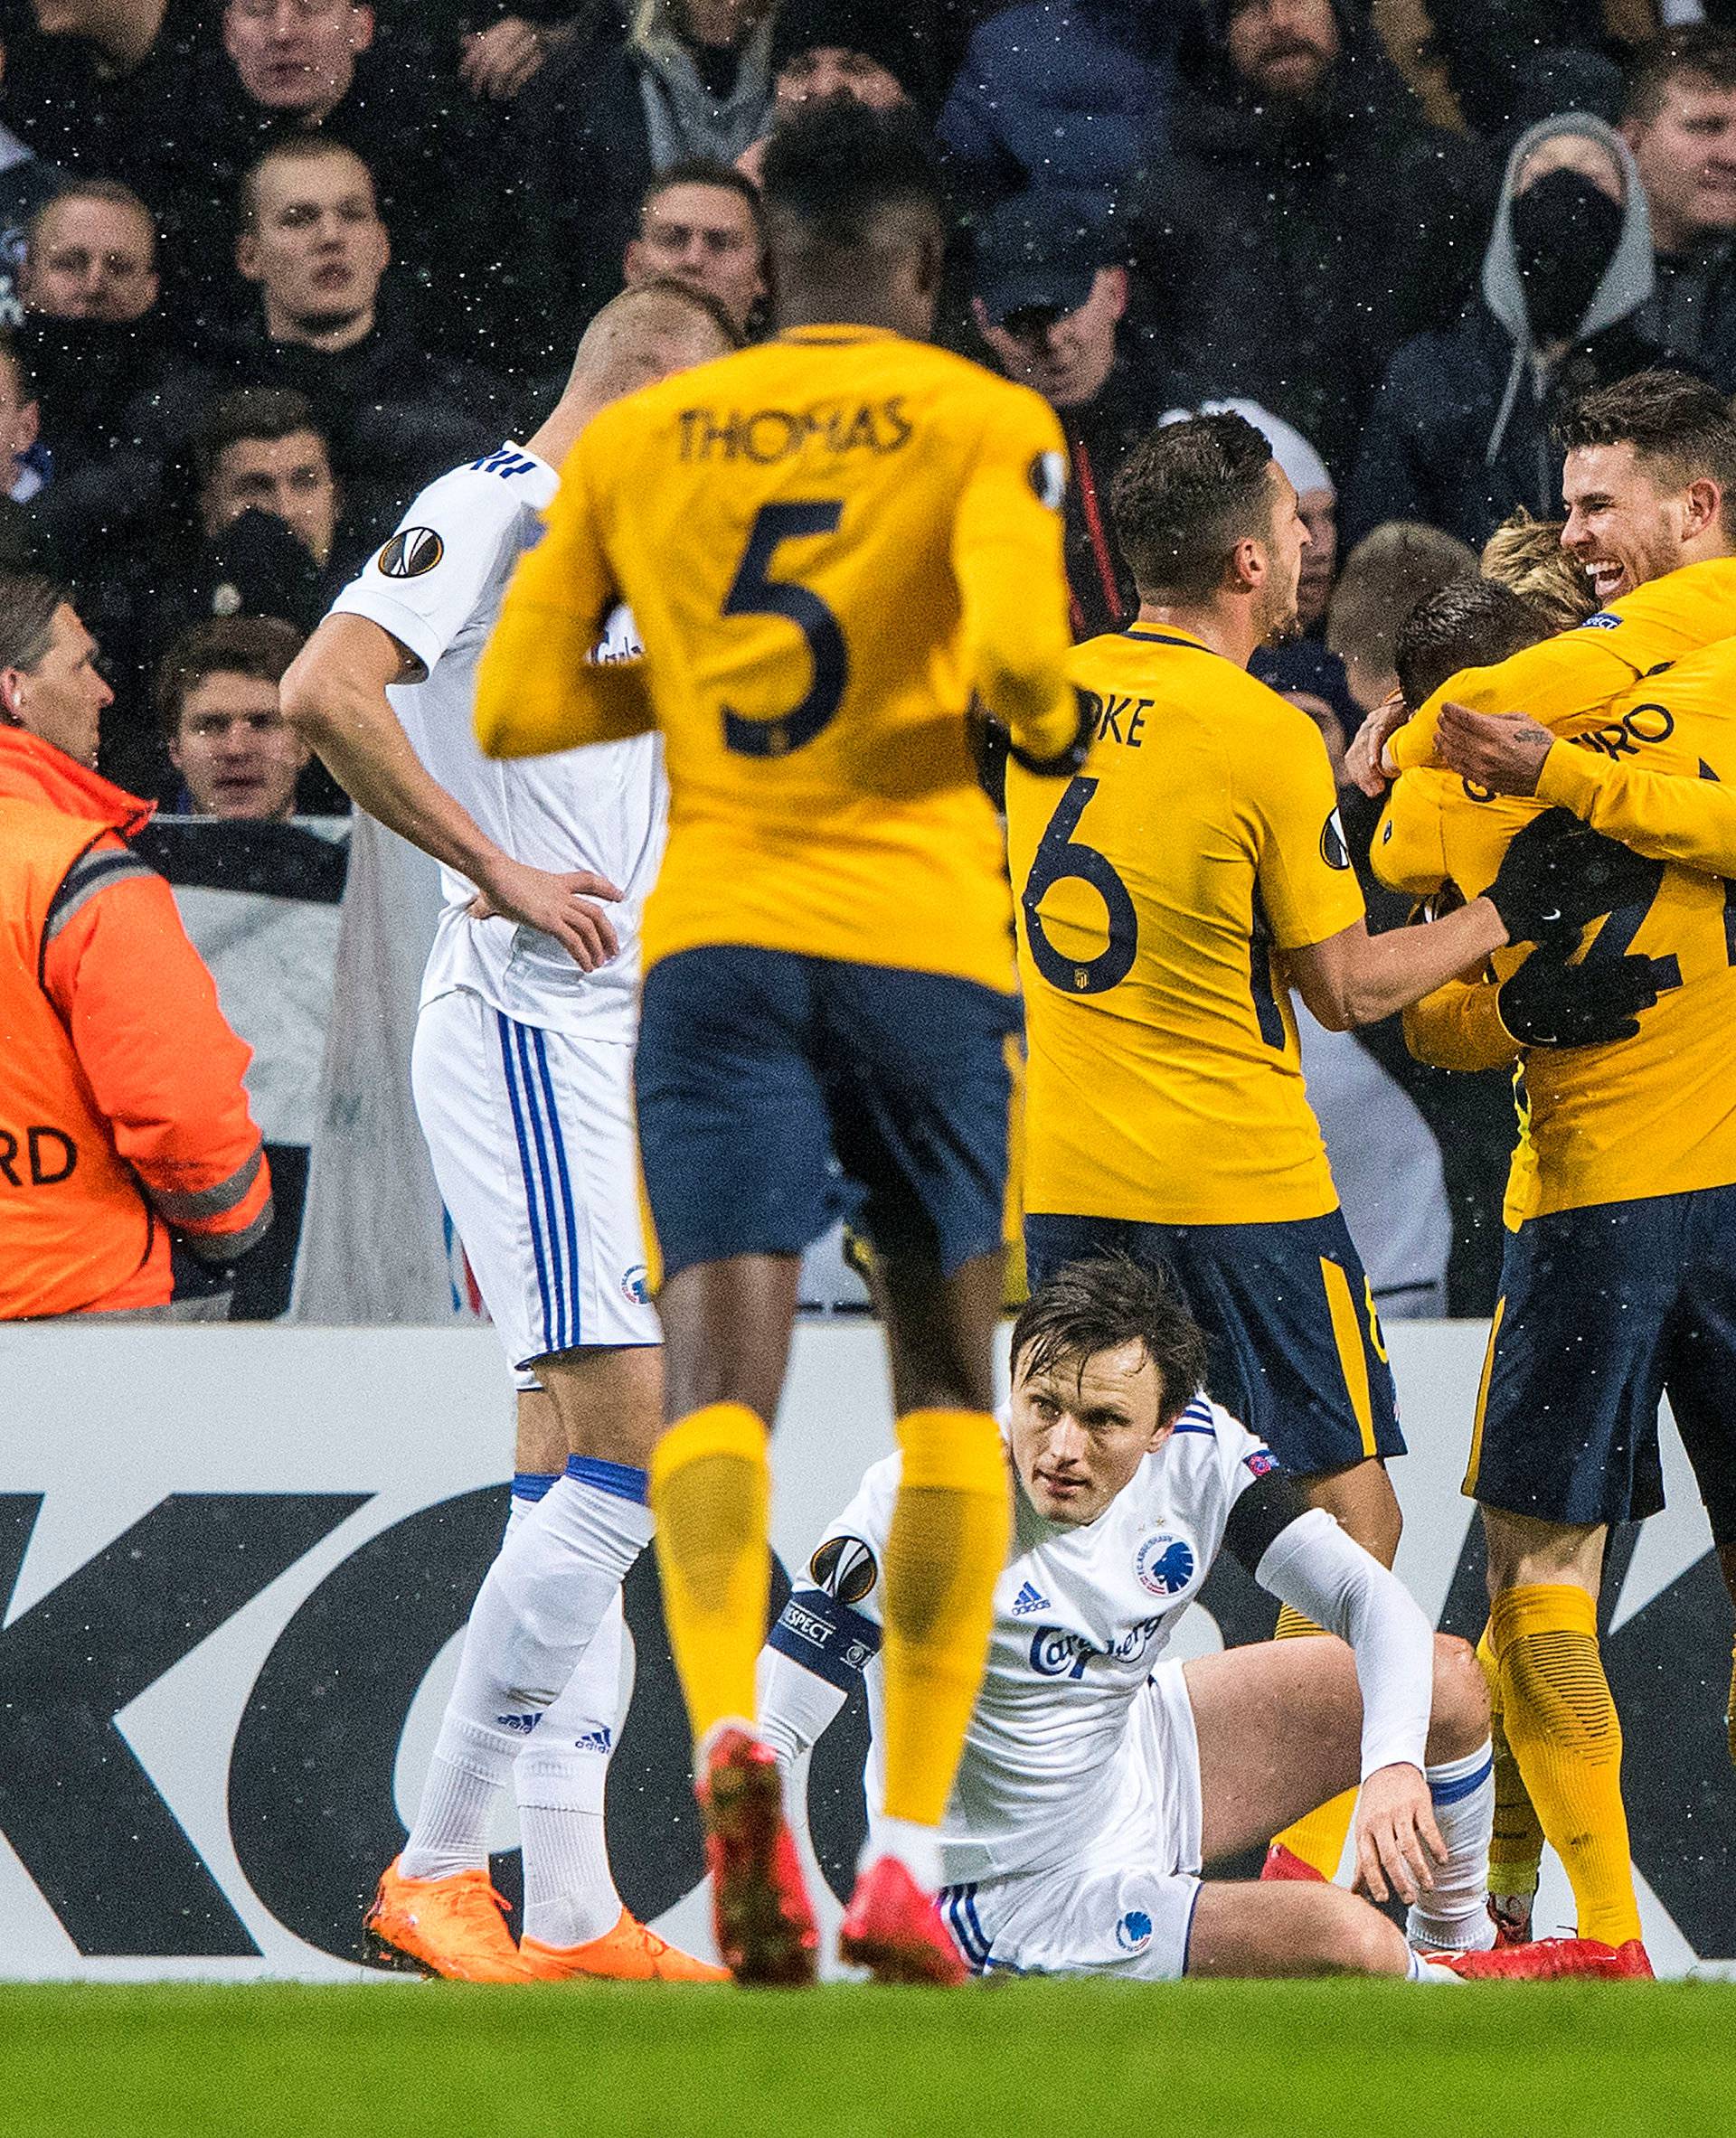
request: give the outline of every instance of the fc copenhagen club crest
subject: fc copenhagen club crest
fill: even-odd
[[[1136,1574],[1142,1587],[1154,1596],[1167,1597],[1180,1594],[1194,1578],[1197,1563],[1196,1554],[1190,1540],[1166,1530],[1147,1537],[1140,1545],[1136,1557]]]
[[[390,538],[378,555],[378,570],[389,579],[408,579],[426,575],[439,565],[444,554],[444,541],[434,530],[425,527],[413,527],[401,530]]]

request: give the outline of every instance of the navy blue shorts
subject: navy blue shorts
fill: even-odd
[[[962,979],[744,947],[692,948],[657,962],[645,983],[635,1077],[641,1161],[665,1278],[693,1265],[750,1254],[797,1254],[844,1218],[882,1254],[930,1259],[944,1276],[1004,1245],[1011,1092],[1007,1042],[1017,1023],[1016,998]]]
[[[1531,1220],[1508,1237],[1465,1491],[1484,1505],[1563,1525],[1643,1520],[1665,1505],[1659,1447],[1659,1399],[1666,1394],[1720,1545],[1736,1540],[1736,1185],[1551,1213]]]
[[[1027,1267],[1032,1291],[1069,1262],[1116,1250],[1158,1268],[1172,1280],[1208,1340],[1208,1393],[1268,1443],[1284,1468],[1301,1477],[1337,1471],[1370,1457],[1403,1454],[1394,1389],[1368,1280],[1340,1211],[1310,1220],[1235,1225],[1165,1225],[1079,1216],[1030,1215],[1024,1221]]]

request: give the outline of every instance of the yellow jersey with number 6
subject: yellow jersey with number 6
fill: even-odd
[[[1026,1211],[1199,1225],[1288,1221],[1322,1216],[1338,1204],[1321,1135],[1307,1100],[1281,959],[1284,950],[1320,942],[1355,924],[1365,912],[1337,816],[1335,784],[1320,733],[1307,714],[1187,634],[1142,624],[1079,647],[1071,673],[1096,703],[1097,732],[1084,771],[1061,790],[1013,767],[1007,780],[1008,835],[1027,1008]]]
[[[592,419],[567,460],[544,539],[519,565],[478,680],[477,731],[497,755],[608,739],[636,724],[662,730],[671,796],[669,846],[643,926],[646,963],[702,945],[740,945],[958,976],[1007,992],[1014,984],[1011,914],[999,828],[977,777],[966,728],[973,694],[1041,755],[1061,751],[1077,733],[1062,547],[1065,451],[1058,419],[1040,398],[942,350],[864,327],[808,327],[679,374],[613,404]],[[630,606],[644,646],[641,716],[618,709],[633,664],[586,665],[601,618],[617,599]]]

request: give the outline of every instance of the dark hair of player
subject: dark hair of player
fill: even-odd
[[[195,475],[201,487],[210,481],[224,451],[243,440],[275,441],[304,432],[311,432],[326,444],[329,461],[331,448],[323,426],[307,397],[294,389],[237,389],[218,397],[208,408],[191,443]]]
[[[1622,118],[1638,127],[1649,126],[1659,115],[1670,88],[1678,82],[1727,91],[1736,89],[1736,39],[1727,31],[1704,24],[1684,28],[1652,38],[1641,46],[1628,78]]]
[[[71,593],[63,584],[42,573],[0,570],[0,669],[16,669],[30,674],[49,652],[52,640],[52,625],[57,609],[71,603]]]
[[[879,113],[849,99],[830,99],[803,110],[772,134],[764,158],[761,184],[769,224],[778,233],[779,226],[793,225],[797,242],[837,252],[859,251],[872,241],[877,221],[891,211],[915,208],[940,217],[942,194],[935,153],[921,123],[905,108]]]
[[[746,204],[762,252],[766,242],[764,208],[760,190],[740,169],[716,159],[697,156],[680,159],[659,171],[643,191],[638,202],[637,221],[665,193],[682,185],[702,186],[734,193]]]
[[[1161,427],[1128,453],[1112,485],[1111,508],[1119,544],[1143,599],[1195,604],[1208,599],[1218,590],[1235,545],[1246,538],[1267,539],[1271,533],[1273,499],[1269,471],[1275,458],[1265,434],[1238,413],[1228,411],[1198,416]]]
[[[1555,440],[1564,454],[1580,448],[1627,444],[1674,488],[1708,478],[1718,483],[1722,494],[1721,523],[1727,533],[1736,534],[1736,423],[1725,395],[1711,384],[1678,372],[1653,368],[1590,391],[1572,403],[1555,426]]]
[[[1399,632],[1394,663],[1406,705],[1414,711],[1460,669],[1491,665],[1552,635],[1551,624],[1517,593],[1491,579],[1458,579],[1422,598]]]
[[[177,736],[184,699],[208,676],[216,673],[236,674],[278,683],[303,645],[302,635],[287,622],[276,617],[238,616],[204,620],[186,629],[175,640],[158,665],[154,683],[154,702],[165,732],[171,740]]]
[[[1092,1356],[1139,1341],[1160,1378],[1159,1424],[1172,1424],[1203,1385],[1206,1368],[1206,1340],[1165,1277],[1126,1255],[1112,1254],[1071,1263],[1033,1293],[1015,1322],[1009,1350],[1015,1379],[1068,1365],[1080,1374]]]

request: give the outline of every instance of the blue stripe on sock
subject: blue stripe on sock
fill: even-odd
[[[979,1945],[984,1966],[988,1965],[992,1952],[992,1942],[983,1930],[975,1904],[975,1885],[967,1885],[962,1890],[961,1898],[967,1918]]]
[[[533,1178],[530,1145],[514,1058],[511,1020],[496,1012],[504,1072],[519,1150],[544,1334],[548,1333],[550,1300],[546,1257],[537,1202],[537,1191]]]
[[[570,1455],[566,1464],[565,1475],[614,1497],[640,1504],[648,1504],[648,1474],[643,1469],[595,1458]]]
[[[532,1039],[546,1107],[562,1208],[567,1254],[566,1268],[568,1305],[567,1348],[577,1346],[583,1342],[580,1312],[580,1267],[575,1206],[559,1114],[547,1056],[546,1035],[541,1029],[533,1029]]]
[[[559,1474],[551,1474],[518,1471],[514,1473],[512,1484],[513,1497],[530,1502],[539,1502],[555,1483]]]
[[[1493,1753],[1473,1775],[1455,1781],[1430,1784],[1431,1802],[1437,1805],[1448,1805],[1461,1801],[1474,1794],[1491,1778],[1493,1771]]]
[[[553,1352],[569,1348],[566,1334],[567,1314],[564,1273],[559,1251],[559,1222],[545,1129],[539,1107],[526,1029],[514,1023],[512,1029],[523,1096],[535,1152],[541,1191],[542,1217],[546,1230],[550,1292],[552,1307],[545,1331],[548,1349]]]

